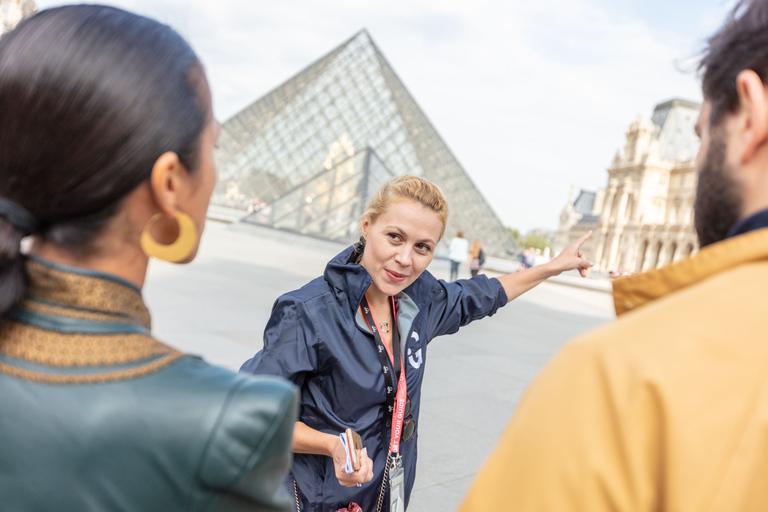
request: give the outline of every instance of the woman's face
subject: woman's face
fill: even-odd
[[[374,223],[364,218],[361,228],[362,234],[367,241],[361,263],[372,277],[374,286],[384,294],[392,296],[402,291],[415,281],[431,262],[443,227],[442,223],[437,213],[413,200],[403,200],[392,204]]]

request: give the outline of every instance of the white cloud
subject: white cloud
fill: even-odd
[[[171,25],[188,38],[208,68],[217,116],[226,119],[360,30],[365,26],[439,132],[506,224],[525,230],[540,226],[555,228],[571,184],[594,188],[605,184],[605,169],[622,142],[624,130],[638,113],[648,116],[655,103],[674,97],[698,100],[700,95],[695,75],[679,73],[674,62],[692,56],[707,33],[692,39],[647,24],[628,15],[607,11],[594,0],[495,0],[459,1],[395,0],[264,1],[220,0],[213,2],[170,0],[126,0],[111,3],[155,17]],[[702,6],[706,14],[679,22],[708,28],[727,11],[726,5]],[[55,3],[41,0],[37,3],[42,7]]]

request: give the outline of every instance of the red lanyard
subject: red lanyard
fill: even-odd
[[[400,339],[395,312],[394,298],[391,297],[392,316],[394,321],[392,341],[394,355],[384,343],[378,331],[376,322],[367,299],[361,304],[367,324],[373,335],[376,342],[385,380],[389,409],[392,413],[392,421],[390,451],[395,454],[399,453],[399,447],[407,398],[407,385],[405,375],[405,368],[400,348]],[[398,381],[396,395],[394,392],[387,359],[383,354],[385,350],[397,373]]]
[[[404,412],[407,399],[407,388],[405,376],[405,368],[403,365],[402,353],[400,357],[402,369],[398,381],[398,387],[396,399],[397,404],[393,413],[391,434],[390,451],[395,454],[399,453],[399,448],[404,418]]]

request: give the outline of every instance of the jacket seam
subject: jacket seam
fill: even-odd
[[[275,415],[275,419],[271,424],[263,436],[261,441],[256,448],[252,450],[245,463],[232,484],[228,488],[228,489],[234,486],[243,479],[248,472],[253,459],[257,457],[267,443],[268,444],[272,440],[273,436],[283,419],[287,414],[289,407],[295,396],[296,391],[294,386],[292,393],[286,395],[280,400],[279,413]]]
[[[253,461],[263,449],[265,445],[270,442],[275,432],[286,415],[295,394],[295,390],[292,394],[287,394],[281,399],[277,414],[267,430],[258,444],[250,453],[237,474],[227,485],[217,489],[205,484],[204,488],[210,489],[214,496],[210,503],[209,510],[214,510],[220,500],[223,493],[228,492],[240,482],[249,471]],[[248,382],[246,379],[234,386],[230,392],[220,414],[215,427],[208,439],[204,453],[200,460],[196,474],[196,478],[203,483],[200,476],[200,472],[202,465],[206,459],[214,437],[223,420],[224,415],[235,393],[245,386]]]
[[[296,300],[302,304],[302,309],[299,315],[303,316],[309,319],[312,325],[314,337],[314,347],[318,346],[320,341],[319,330],[314,318],[312,314],[311,314],[307,305],[307,300],[315,299],[324,296],[329,292],[322,292],[306,300],[299,297],[295,295],[289,294],[285,294]],[[314,348],[315,352],[317,353],[317,348]]]
[[[202,487],[210,489],[215,498],[210,502],[213,504],[217,501],[220,493],[215,493],[215,489],[209,486],[203,481],[201,473],[202,467],[208,456],[215,436],[223,421],[224,416],[231,402],[235,392],[246,382],[242,381],[230,389],[217,417],[213,428],[210,433],[206,442],[205,447],[195,470],[195,478],[199,483],[203,484]],[[189,496],[191,506],[194,499],[192,489]]]

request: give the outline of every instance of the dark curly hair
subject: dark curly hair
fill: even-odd
[[[736,5],[721,28],[709,39],[706,47],[699,60],[698,70],[702,77],[703,97],[711,102],[710,123],[715,126],[725,113],[733,113],[738,105],[738,95],[736,87],[736,78],[741,71],[749,69],[758,74],[764,84],[768,78],[768,0],[741,0]]]

